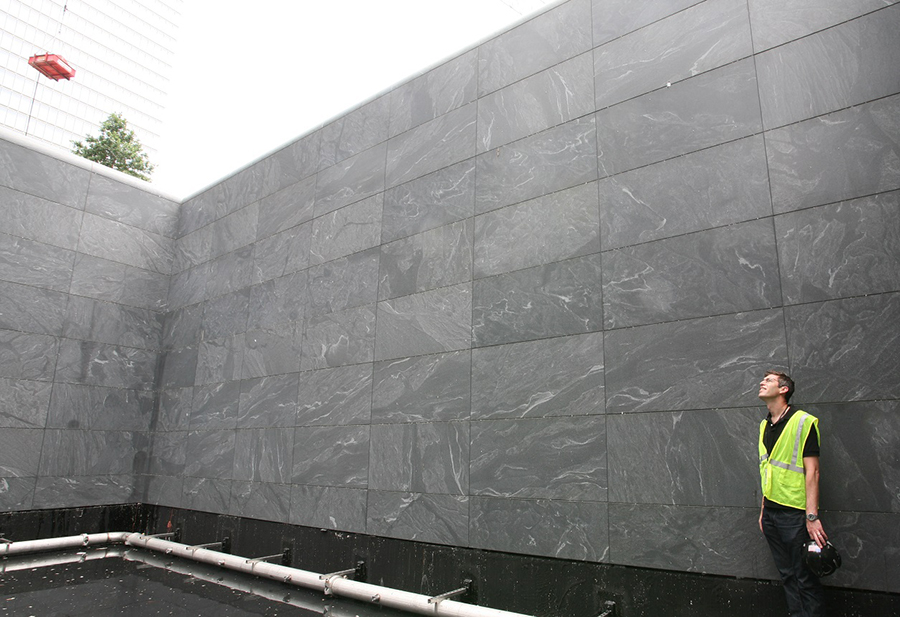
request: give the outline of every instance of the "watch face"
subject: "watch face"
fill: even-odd
[[[808,521],[814,521],[818,518],[816,514],[807,514],[806,517]]]

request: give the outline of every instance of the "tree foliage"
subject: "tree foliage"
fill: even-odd
[[[143,152],[143,147],[132,131],[127,128],[127,122],[121,114],[113,113],[102,123],[99,136],[87,136],[84,142],[73,142],[73,152],[77,155],[141,179],[147,181],[154,168],[150,163],[147,154]]]

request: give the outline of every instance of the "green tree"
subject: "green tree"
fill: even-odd
[[[147,181],[154,168],[150,163],[147,154],[143,152],[143,146],[135,137],[134,132],[128,129],[126,120],[119,113],[111,113],[109,117],[102,123],[99,137],[90,136],[86,137],[85,142],[73,142],[73,152],[77,155],[141,179]]]

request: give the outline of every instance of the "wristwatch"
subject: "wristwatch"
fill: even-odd
[[[809,522],[813,522],[817,520],[818,520],[818,515],[814,513],[808,513],[806,514],[806,518]]]

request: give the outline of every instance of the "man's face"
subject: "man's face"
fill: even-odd
[[[781,394],[787,391],[787,386],[779,386],[779,378],[775,375],[766,375],[760,383],[759,388],[759,398],[765,400],[776,398]]]

